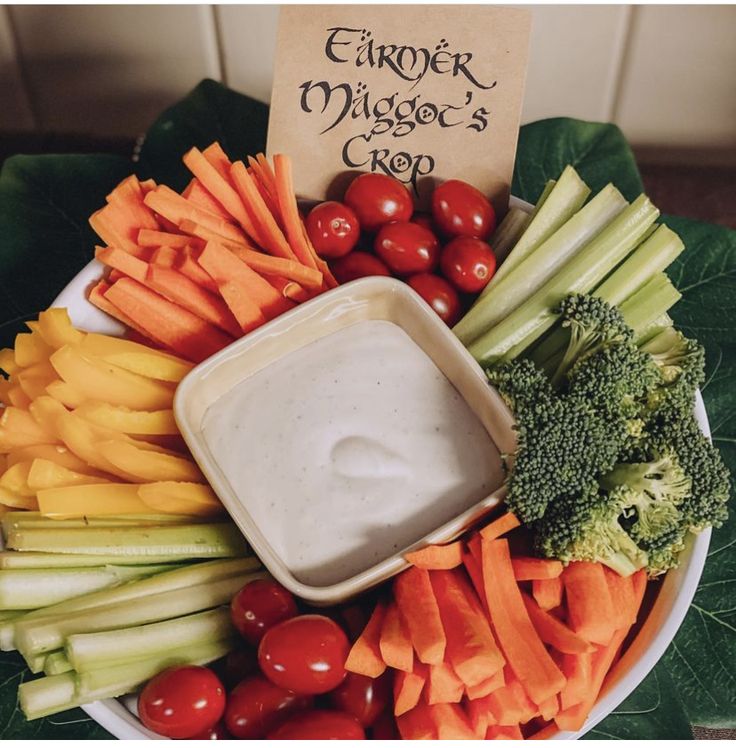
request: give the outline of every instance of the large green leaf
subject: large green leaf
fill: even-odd
[[[210,81],[203,81],[189,96],[163,114],[148,132],[136,166],[125,159],[107,156],[16,157],[7,161],[0,175],[0,292],[6,303],[0,314],[0,344],[8,345],[21,323],[41,310],[92,256],[95,239],[86,218],[103,203],[106,193],[131,170],[181,189],[189,178],[180,160],[186,149],[219,140],[230,156],[238,157],[264,149],[268,107]],[[736,588],[736,519],[715,533],[700,590],[671,649],[637,691],[590,734],[590,738],[689,738],[688,723],[716,726],[733,725],[736,715]],[[736,232],[670,216],[666,220],[683,238],[687,247],[671,274],[685,296],[673,313],[678,325],[707,344],[709,378],[704,395],[715,439],[729,465],[736,470]],[[594,190],[612,180],[630,200],[643,189],[632,153],[617,127],[561,118],[530,124],[521,128],[513,192],[522,198],[535,201],[547,179],[557,177],[567,163],[572,163]],[[18,710],[15,695],[20,678],[28,677],[19,658],[12,653],[0,655],[0,738],[100,738],[107,734],[78,710],[27,724]]]

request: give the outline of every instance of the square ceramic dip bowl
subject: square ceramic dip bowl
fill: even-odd
[[[295,308],[238,341],[195,368],[179,385],[174,404],[175,416],[185,440],[214,490],[257,554],[276,579],[296,595],[314,604],[328,605],[343,601],[403,570],[407,566],[402,554],[413,547],[454,539],[500,502],[505,472],[504,455],[515,452],[512,415],[477,364],[433,310],[404,282],[375,276],[346,284]]]

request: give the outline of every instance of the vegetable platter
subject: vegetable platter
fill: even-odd
[[[534,205],[531,217],[515,205],[498,226],[488,202],[458,180],[436,189],[431,218],[414,216],[403,186],[376,177],[355,179],[341,204],[306,208],[304,225],[292,190],[289,157],[254,158],[261,150],[265,109],[208,81],[167,113],[148,135],[137,166],[98,156],[92,164],[66,156],[38,160],[50,178],[50,193],[31,180],[32,163],[12,159],[0,178],[0,220],[8,236],[8,265],[45,248],[28,206],[52,206],[39,215],[84,265],[96,240],[96,258],[39,317],[17,303],[44,308],[69,270],[61,256],[46,253],[28,287],[28,275],[19,271],[7,302],[17,305],[17,322],[9,322],[1,428],[7,463],[0,486],[11,509],[4,519],[4,649],[19,647],[31,669],[48,675],[31,681],[12,655],[3,656],[20,679],[20,704],[32,720],[12,711],[4,734],[75,729],[95,734],[91,724],[64,728],[66,714],[55,714],[78,704],[118,736],[519,738],[589,736],[688,737],[691,723],[724,726],[732,720],[732,690],[718,665],[734,648],[728,636],[728,469],[701,434],[709,432],[700,385],[727,465],[731,233],[665,217],[644,196],[628,149],[614,128],[556,119],[522,128],[514,189]],[[407,570],[367,595],[323,611],[298,601],[270,579],[229,522],[170,421],[174,387],[196,363],[279,315],[356,276],[394,274],[404,280],[454,329],[517,419],[518,446],[509,462],[502,507],[452,542],[403,550]],[[187,698],[206,703],[197,721],[173,725],[171,714],[187,712]],[[212,112],[226,106],[220,132],[205,136]],[[311,645],[330,653],[314,674]],[[90,330],[128,335],[129,341],[86,333]],[[15,342],[10,327],[31,321]],[[717,527],[706,567],[711,524]]]

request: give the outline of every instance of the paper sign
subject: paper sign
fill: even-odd
[[[303,198],[339,198],[356,172],[370,171],[390,174],[405,183],[423,206],[436,182],[457,177],[475,185],[492,199],[498,209],[505,210],[513,168],[526,70],[531,19],[527,10],[488,6],[395,6],[336,5],[332,6],[286,6],[281,8],[268,138],[268,154],[283,152],[293,157],[296,191]]]

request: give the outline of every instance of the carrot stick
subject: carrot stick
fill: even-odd
[[[322,287],[323,278],[320,272],[312,268],[308,268],[295,261],[271,256],[264,253],[239,247],[231,243],[226,246],[239,258],[254,270],[262,274],[280,276],[298,283],[306,289],[316,290]]]
[[[298,303],[302,303],[310,299],[308,292],[300,285],[294,281],[280,276],[266,274],[262,273],[267,281],[284,297]]]
[[[617,629],[635,623],[636,618],[635,595],[633,581],[631,576],[623,577],[616,572],[604,566],[603,571],[611,596],[615,618],[614,624]]]
[[[547,740],[556,734],[559,730],[555,723],[553,722],[534,733],[526,737],[527,740]]]
[[[148,341],[150,335],[132,319],[108,300],[104,295],[112,285],[104,280],[100,280],[97,284],[90,289],[88,297],[89,301],[99,309],[122,323],[141,335]],[[155,341],[160,343],[162,341]]]
[[[319,271],[323,274],[325,281],[325,286],[327,289],[337,287],[339,284],[332,273],[328,265],[317,253],[308,235],[305,225],[300,216],[299,219],[304,240],[311,255]]]
[[[428,666],[428,676],[425,696],[430,705],[442,703],[459,703],[462,699],[465,687],[463,682],[454,671],[449,663],[444,662]]]
[[[379,646],[382,658],[386,665],[401,671],[412,672],[414,661],[413,649],[406,625],[402,620],[399,610],[396,604],[392,602],[387,609],[381,630]]]
[[[483,582],[481,563],[478,557],[469,551],[463,553],[463,563],[472,583],[478,597],[485,611],[488,609]]]
[[[240,289],[241,293],[258,306],[267,319],[272,319],[295,305],[290,300],[286,299],[261,276],[223,246],[215,242],[209,242],[199,255],[198,262],[215,281],[222,292],[223,285],[229,284]]]
[[[123,249],[130,252],[135,253],[137,246],[134,240],[125,234],[127,233],[120,229],[111,218],[110,213],[110,205],[106,206],[92,214],[88,220],[89,223],[92,228],[105,244]]]
[[[140,182],[140,186],[143,196],[149,192],[156,188],[157,185],[154,179],[148,179]]]
[[[230,221],[230,215],[222,206],[206,189],[196,177],[191,180],[186,191],[183,195],[188,201],[213,213],[218,215],[225,220]]]
[[[543,559],[528,557],[517,557],[512,559],[512,565],[514,570],[514,574],[517,581],[525,581],[556,578],[561,575],[563,568],[562,563],[556,560]]]
[[[484,585],[493,627],[506,660],[532,700],[538,704],[560,691],[566,681],[546,650],[530,620],[519,589],[514,577],[507,541],[502,539],[490,541],[483,539],[482,544],[482,565]]]
[[[168,301],[152,290],[129,278],[124,278],[119,280],[106,291],[105,298],[120,309],[140,327],[148,337],[161,342],[171,350],[194,362],[201,361],[230,344],[233,339],[225,333],[183,308]]]
[[[206,159],[217,171],[224,179],[228,179],[231,165],[231,161],[223,149],[218,141],[215,141],[201,152]]]
[[[198,240],[184,234],[177,234],[155,230],[145,229],[140,229],[136,240],[141,247],[154,247],[167,246],[175,248],[182,248],[191,244],[196,244]],[[205,243],[201,242],[202,246]]]
[[[131,175],[118,184],[106,198],[108,204],[116,206],[121,217],[125,216],[129,226],[153,229],[158,229],[158,224],[152,211],[143,202],[143,193],[140,183],[135,175]]]
[[[489,707],[479,699],[468,701],[465,705],[465,712],[476,739],[483,740],[489,726],[495,719],[492,714]]]
[[[491,725],[486,733],[485,740],[523,740],[524,738],[519,725],[507,726]]]
[[[541,640],[553,647],[560,652],[570,654],[579,654],[593,651],[594,647],[586,640],[577,634],[554,616],[540,608],[534,599],[522,593],[522,597],[531,621],[535,628]]]
[[[592,679],[592,666],[593,656],[592,651],[575,655],[565,654],[561,659],[561,668],[568,681],[560,693],[560,708],[564,711],[584,700],[589,690]]]
[[[178,250],[168,246],[162,246],[155,249],[151,257],[151,263],[157,266],[165,268],[174,268],[179,258],[180,250]]]
[[[248,155],[249,172],[254,180],[263,200],[276,221],[281,227],[281,219],[276,196],[275,191],[272,191],[272,185],[264,173],[262,166],[259,162]]]
[[[563,596],[564,588],[562,580],[559,576],[555,578],[536,580],[532,580],[532,592],[535,600],[542,610],[551,610],[561,605]]]
[[[145,203],[159,214],[177,226],[184,220],[189,220],[207,227],[228,239],[235,241],[243,241],[245,237],[243,233],[237,226],[224,220],[217,215],[191,203],[169,188],[163,185],[159,185],[156,190],[149,193],[144,198]]]
[[[439,609],[428,571],[412,567],[397,577],[394,583],[394,598],[408,628],[413,647],[420,661],[429,664],[438,664],[442,662],[445,654],[446,640]]]
[[[95,259],[104,264],[144,284],[148,267],[147,263],[140,260],[131,254],[115,247],[103,247],[97,246],[95,249]]]
[[[560,709],[560,702],[557,695],[554,695],[538,706],[540,716],[544,721],[548,721],[555,717]]]
[[[483,540],[493,540],[502,536],[520,525],[519,521],[512,512],[507,512],[491,522],[479,531]]]
[[[492,676],[486,680],[474,686],[466,686],[466,692],[469,700],[482,699],[487,696],[495,690],[505,685],[505,681],[504,668],[501,668]]]
[[[406,553],[404,557],[407,562],[421,568],[432,570],[447,570],[455,568],[462,564],[462,541],[457,541],[448,545],[430,545],[416,551]]]
[[[399,716],[415,708],[419,702],[427,679],[427,666],[420,662],[416,661],[413,670],[409,672],[400,670],[395,674],[393,686],[394,702],[394,715]]]
[[[199,285],[205,289],[215,294],[219,293],[217,284],[202,267],[198,263],[194,252],[199,252],[193,248],[188,246],[183,248],[175,264],[175,268]]]
[[[203,155],[197,148],[192,148],[183,158],[184,163],[207,190],[240,225],[248,235],[259,245],[263,247],[263,236],[253,221],[244,203],[236,191],[231,185]]]
[[[378,602],[363,632],[353,645],[345,663],[345,670],[364,675],[371,678],[377,678],[385,671],[386,665],[382,658],[379,645],[381,630],[386,610],[385,603]]]
[[[601,564],[590,562],[572,562],[565,569],[562,575],[566,596],[569,622],[573,630],[582,637],[596,644],[608,644],[614,634],[616,617],[611,596]]]
[[[471,687],[483,682],[503,667],[505,660],[499,649],[479,601],[461,572],[441,571],[433,571],[430,575],[447,640],[445,656],[463,683]]]
[[[430,706],[420,701],[415,708],[397,717],[396,722],[400,735],[403,740],[432,740],[437,738],[437,730],[432,715]]]
[[[214,230],[190,220],[184,220],[178,226],[184,233],[194,237],[193,241],[200,243],[202,247],[209,241],[216,241],[224,244],[230,249],[236,247],[240,247],[261,253],[255,246],[244,239],[236,243]]]
[[[317,264],[308,247],[302,227],[294,191],[290,159],[282,154],[274,155],[275,183],[280,213],[284,224],[289,244],[299,262],[309,267],[318,268]]]
[[[494,715],[496,724],[503,726],[508,726],[528,722],[539,712],[537,706],[528,696],[520,681],[512,674],[508,674],[506,685],[495,690],[485,699]]]
[[[429,706],[431,718],[435,726],[438,740],[475,740],[476,737],[462,708],[458,705],[453,703],[443,704],[438,704],[440,703]]]
[[[149,265],[145,284],[172,302],[177,304],[235,337],[239,337],[243,334],[240,326],[221,297],[212,294],[175,269],[154,265]]]
[[[242,161],[234,162],[230,175],[243,202],[252,212],[253,219],[262,241],[262,246],[272,255],[295,260],[296,256],[262,198],[253,180]]]
[[[258,153],[256,156],[256,163],[260,166],[264,184],[275,199],[277,197],[276,178],[270,163],[263,153]]]

